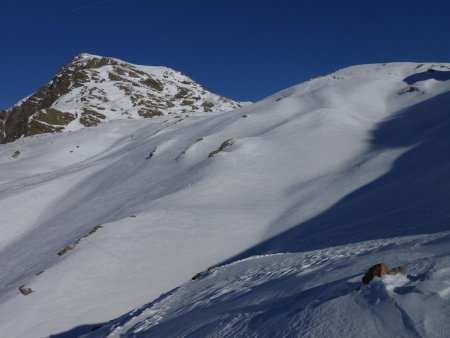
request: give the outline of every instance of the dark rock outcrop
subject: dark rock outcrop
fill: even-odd
[[[19,287],[19,292],[20,290],[21,294],[26,296],[27,295],[31,294],[34,291],[31,288],[27,287],[25,286],[27,285],[23,285]]]
[[[95,58],[87,59],[81,54],[74,58],[70,63],[63,67],[51,81],[42,87],[35,93],[8,109],[0,111],[0,143],[4,143],[13,141],[23,135],[26,136],[51,132],[60,131],[62,127],[53,126],[59,124],[64,125],[69,120],[74,120],[72,114],[58,111],[50,106],[60,97],[68,92],[70,88],[80,86],[89,79],[83,71],[109,64],[117,64],[117,60],[110,58]],[[30,122],[30,117],[35,114],[39,115]],[[50,120],[51,124],[46,122]]]
[[[58,111],[54,109],[49,109],[57,99],[68,92],[70,88],[75,87],[82,86],[88,79],[83,71],[109,64],[117,64],[117,60],[110,58],[93,58],[87,59],[81,54],[74,58],[68,65],[64,66],[52,80],[30,96],[9,109],[0,111],[0,143],[5,143],[13,141],[21,136],[26,136],[49,132],[61,131],[62,127],[56,127],[51,124],[45,123],[45,120],[51,119],[53,121],[60,122],[72,119],[71,114]],[[30,121],[30,117],[35,114],[39,114],[36,118]]]

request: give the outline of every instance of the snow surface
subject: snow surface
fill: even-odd
[[[131,337],[359,337],[444,337],[448,335],[450,310],[450,248],[447,244],[450,239],[450,232],[435,234],[365,242],[301,253],[279,254],[251,258],[211,270],[203,279],[191,281],[151,302],[123,316],[88,336]],[[362,286],[360,277],[365,268],[381,260],[404,266],[409,271],[408,275],[386,275],[381,279],[377,278],[367,286]]]
[[[449,65],[439,64],[394,63],[350,67],[285,90],[249,106],[213,116],[192,116],[183,120],[120,120],[68,133],[43,135],[21,139],[0,147],[0,336],[12,337],[42,337],[61,333],[76,336],[153,300],[96,331],[92,335],[210,336],[318,336],[378,336],[384,329],[390,336],[439,336],[448,330],[449,264],[449,227],[450,157],[442,155],[450,148],[449,127],[450,96]],[[389,266],[404,265],[409,273],[405,278],[389,277],[361,289],[360,278],[370,266],[384,260]],[[206,277],[175,288],[206,267],[236,262],[213,269]],[[207,157],[229,139],[236,141],[213,157]],[[35,292],[27,296],[20,295],[17,288],[25,284]],[[56,254],[66,245],[76,246],[61,257]],[[99,223],[103,227],[84,238]]]

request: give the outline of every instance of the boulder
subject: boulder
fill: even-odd
[[[23,285],[19,287],[19,291],[23,294],[21,295],[25,295],[25,296],[30,294],[34,291],[30,288],[28,287],[25,286],[27,285]]]
[[[372,281],[374,277],[380,277],[380,278],[387,274],[389,272],[389,268],[384,263],[380,263],[371,267],[364,276],[363,275],[362,282],[363,284],[367,284],[371,282]]]

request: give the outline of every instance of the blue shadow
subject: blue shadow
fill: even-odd
[[[313,250],[363,241],[410,235],[427,234],[450,230],[450,92],[446,92],[399,112],[392,118],[385,120],[376,127],[371,136],[371,147],[373,151],[381,151],[401,147],[410,147],[407,151],[397,158],[389,172],[379,178],[349,194],[337,203],[314,218],[298,224],[290,229],[259,244],[226,261],[226,263],[254,255],[281,252],[293,252]],[[450,72],[433,72],[428,75],[439,78],[450,78]],[[409,77],[405,81],[417,81]]]
[[[433,79],[439,81],[445,81],[450,80],[450,71],[446,71],[436,70],[431,68],[426,71],[419,73],[414,74],[404,79],[405,82],[410,85],[414,84],[421,81],[425,81],[431,79]]]

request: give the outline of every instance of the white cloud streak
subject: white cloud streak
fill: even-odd
[[[114,1],[115,0],[100,0],[102,1],[98,1],[88,4],[82,6],[69,10],[69,13],[71,13],[87,9],[106,3]]]

